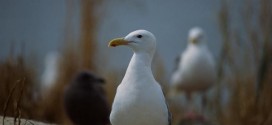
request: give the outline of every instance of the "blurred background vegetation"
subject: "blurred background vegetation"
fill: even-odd
[[[242,0],[238,1],[232,0],[222,0],[220,4],[219,10],[216,14],[220,33],[222,38],[222,43],[217,59],[218,78],[217,83],[209,92],[208,107],[207,115],[211,124],[226,125],[272,125],[272,21],[272,0]],[[106,1],[90,0],[82,0],[78,2],[79,10],[79,17],[80,22],[78,26],[79,35],[78,39],[73,37],[73,32],[77,31],[73,25],[73,18],[72,14],[76,11],[75,2],[67,0],[65,4],[67,7],[64,25],[64,38],[60,45],[59,52],[61,56],[58,67],[59,75],[51,88],[41,95],[40,90],[40,78],[35,55],[34,53],[31,58],[25,54],[26,48],[20,44],[21,50],[20,54],[14,54],[12,46],[9,48],[10,52],[6,58],[2,58],[0,62],[0,115],[31,119],[53,123],[66,124],[71,124],[63,111],[62,96],[65,87],[71,80],[76,72],[85,69],[93,71],[106,79],[107,84],[104,86],[106,91],[109,102],[112,103],[115,93],[116,88],[122,79],[127,65],[121,65],[122,69],[109,68],[108,65],[113,62],[109,58],[109,54],[101,53],[101,48],[98,43],[97,37],[100,24],[103,20],[105,15],[99,11],[99,7]],[[157,79],[162,85],[167,95],[167,88],[169,73],[166,68],[169,63],[175,61],[164,60],[162,50],[156,53],[153,64],[153,71]],[[237,6],[237,2],[240,5],[236,11],[233,11],[233,6]],[[140,10],[142,5],[138,3],[137,6]],[[174,121],[180,121],[174,115]],[[118,62],[123,60],[113,60]],[[120,34],[118,37],[125,34]]]

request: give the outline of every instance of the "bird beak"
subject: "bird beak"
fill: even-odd
[[[197,38],[190,38],[190,42],[194,44],[196,44],[198,42]]]
[[[102,78],[98,78],[97,81],[102,84],[106,83],[104,82],[106,81]]]
[[[128,45],[129,41],[128,41],[123,38],[118,38],[111,40],[108,45],[108,47],[115,47],[121,45]]]

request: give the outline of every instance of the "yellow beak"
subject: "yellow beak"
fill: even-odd
[[[128,45],[129,41],[124,40],[124,38],[118,38],[114,39],[109,42],[108,47],[115,47],[121,45]]]
[[[190,38],[190,42],[194,44],[195,44],[199,41],[195,38]]]

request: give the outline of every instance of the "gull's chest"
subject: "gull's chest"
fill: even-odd
[[[165,104],[163,95],[157,89],[156,85],[150,85],[142,86],[121,84],[118,88],[113,105],[112,111],[111,114],[111,120],[113,124],[114,125],[115,121],[122,124],[115,124],[118,125],[143,125],[141,124],[157,125],[164,124],[167,120],[167,109]],[[159,119],[161,120],[159,120],[153,121],[155,120],[150,120],[150,118]]]
[[[156,91],[155,86],[147,85],[144,86],[134,85],[121,84],[118,88],[115,98],[114,102],[115,104],[113,105],[120,108],[116,108],[121,112],[126,111],[136,110],[134,111],[143,110],[153,110],[153,106],[151,105],[158,105],[154,103],[159,103],[160,99],[159,95],[154,91]]]
[[[182,60],[180,64],[180,66],[182,70],[183,74],[188,74],[200,76],[207,73],[209,68],[213,66],[212,62],[213,60],[210,55],[209,51],[204,48],[189,48],[182,56]]]

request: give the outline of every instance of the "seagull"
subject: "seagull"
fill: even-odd
[[[41,77],[41,87],[40,85],[42,95],[43,95],[49,91],[56,82],[59,76],[59,65],[61,57],[59,53],[55,51],[51,51],[53,52],[50,52],[46,55],[45,60],[45,69]]]
[[[163,92],[159,83],[155,79],[152,73],[151,68],[151,64],[153,56],[155,52],[156,46],[156,39],[154,35],[150,32],[145,30],[137,30],[130,33],[123,38],[118,38],[113,40],[109,42],[109,47],[115,47],[121,45],[128,47],[133,50],[134,53],[132,57],[128,67],[125,75],[117,90],[112,107],[110,118],[112,125],[171,125],[171,114],[168,109]]]
[[[170,86],[171,90],[178,94],[185,92],[186,95],[189,102],[190,102],[191,98],[193,92],[204,92],[208,90],[215,82],[216,78],[216,72],[215,61],[206,44],[205,37],[204,33],[202,29],[198,27],[193,27],[189,32],[189,36],[188,45],[184,52],[179,56],[179,60],[177,61],[177,65],[176,70],[173,74],[170,82],[171,84]]]
[[[103,79],[88,71],[83,71],[78,74],[77,75],[71,84],[69,84],[64,93],[64,108],[67,115],[70,119],[75,125],[107,125],[110,123],[109,118],[110,112],[110,108],[106,99],[104,91],[101,85],[105,82],[104,81]]]

